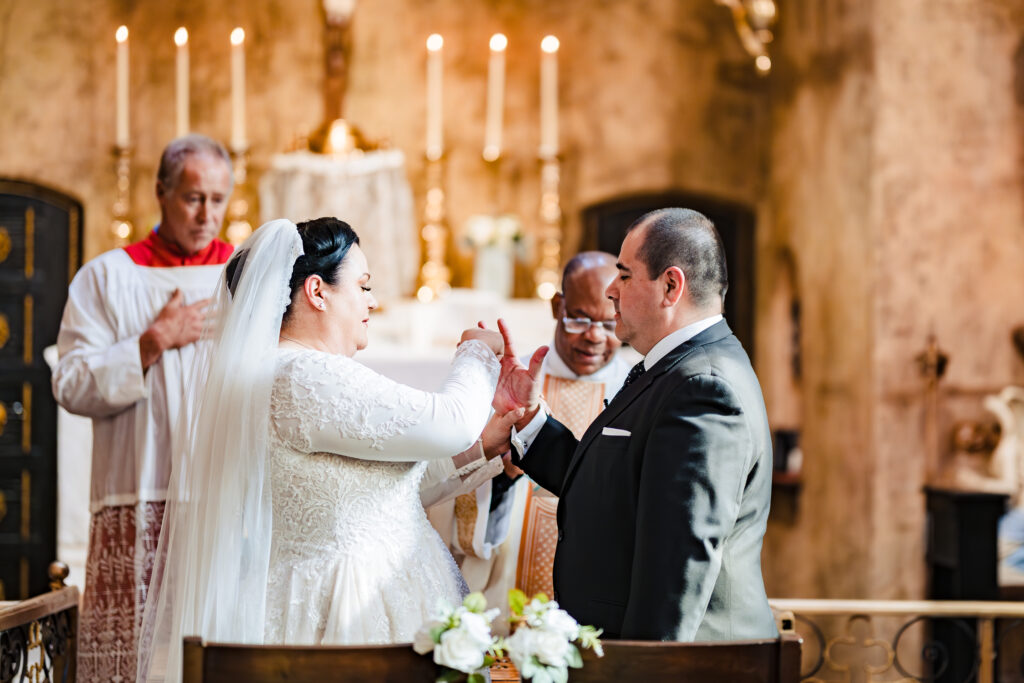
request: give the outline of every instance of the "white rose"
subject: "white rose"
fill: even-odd
[[[466,673],[472,673],[484,665],[484,654],[477,639],[465,630],[458,628],[448,630],[441,635],[441,642],[434,648],[434,663]]]
[[[492,638],[489,624],[483,615],[469,611],[459,614],[460,625],[458,629],[464,631],[479,644],[480,649],[485,649],[490,646]]]
[[[551,609],[544,614],[542,619],[543,623],[543,628],[560,634],[568,641],[575,641],[579,636],[579,625],[567,612],[561,609]]]
[[[534,654],[534,633],[533,629],[521,627],[515,631],[513,635],[506,640],[506,645],[510,659],[519,671],[523,672],[527,663]]]
[[[569,648],[569,644],[565,637],[560,633],[543,629],[536,629],[534,636],[534,653],[541,662],[548,665],[558,667],[565,667],[567,663],[566,659]]]

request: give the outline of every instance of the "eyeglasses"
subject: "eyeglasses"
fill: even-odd
[[[616,328],[616,320],[595,321],[588,318],[574,318],[562,317],[561,321],[566,332],[572,334],[578,334],[587,332],[591,326],[598,326],[607,334],[613,334]]]

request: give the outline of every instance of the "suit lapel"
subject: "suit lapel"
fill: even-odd
[[[687,355],[697,348],[720,340],[732,334],[726,322],[722,320],[674,349],[631,384],[618,392],[607,406],[590,425],[580,440],[571,460],[562,485],[563,495],[570,483],[573,475],[581,460],[585,451],[608,424],[622,413],[653,384],[656,379],[683,360]]]

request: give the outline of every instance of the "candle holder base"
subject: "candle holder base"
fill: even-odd
[[[111,234],[116,247],[124,246],[131,242],[134,231],[134,227],[130,217],[131,213],[131,165],[132,149],[128,146],[115,146],[112,151],[115,161],[115,198],[112,208]]]
[[[428,302],[446,296],[450,290],[451,271],[446,262],[446,250],[448,238],[443,181],[443,156],[432,155],[426,159],[427,190],[424,211],[424,221],[421,232],[424,248],[424,261],[420,269],[419,279],[420,283],[416,296],[421,302]]]

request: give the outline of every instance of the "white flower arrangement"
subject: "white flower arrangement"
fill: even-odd
[[[540,592],[530,599],[519,588],[509,591],[510,620],[515,630],[511,637],[503,639],[492,636],[490,624],[501,610],[487,608],[486,598],[480,593],[472,593],[465,598],[461,606],[453,608],[443,601],[439,601],[437,612],[415,635],[413,647],[418,654],[433,653],[433,660],[443,669],[435,681],[439,683],[465,679],[469,683],[485,683],[484,670],[506,652],[523,680],[530,680],[534,683],[568,683],[568,667],[581,668],[583,663],[579,648],[593,649],[598,657],[604,656],[599,637],[602,631],[591,626],[581,626],[566,612]]]
[[[449,682],[465,678],[468,683],[484,683],[483,670],[503,654],[500,640],[491,634],[490,624],[501,611],[497,609],[487,610],[485,597],[480,593],[472,593],[465,598],[462,605],[454,609],[443,600],[439,601],[436,614],[415,635],[413,647],[418,654],[433,652],[434,662],[443,668],[437,679],[438,682]]]
[[[522,242],[524,235],[520,219],[512,214],[499,214],[495,215],[481,214],[469,216],[464,225],[464,238],[468,246],[477,249],[488,247],[498,247],[508,250]]]
[[[516,631],[503,644],[523,680],[530,680],[536,683],[565,683],[568,679],[568,667],[581,668],[583,664],[581,655],[577,646],[592,650],[600,657],[604,655],[599,637],[602,631],[591,626],[581,626],[566,612],[558,607],[557,602],[549,600],[542,592],[530,599],[520,590],[514,589],[509,593],[510,619]]]

